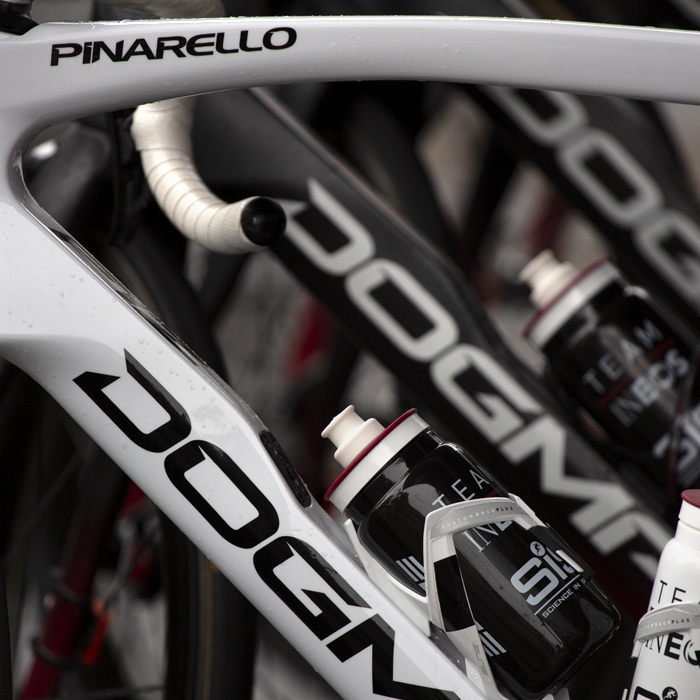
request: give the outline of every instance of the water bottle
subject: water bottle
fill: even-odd
[[[546,355],[552,375],[570,404],[574,404],[586,427],[610,442],[620,455],[645,473],[659,493],[668,493],[673,503],[682,489],[700,486],[700,397],[690,384],[694,370],[691,362],[693,341],[666,320],[645,291],[626,282],[615,267],[606,260],[599,261],[580,273],[568,263],[559,263],[548,250],[526,265],[520,278],[532,286],[531,298],[538,311],[525,330],[526,337]]]
[[[345,469],[325,496],[347,517],[345,527],[370,577],[429,635],[430,623],[440,628],[478,672],[486,696],[501,697],[498,687],[523,700],[536,700],[560,687],[610,637],[620,622],[617,611],[591,581],[592,572],[578,556],[516,496],[509,493],[459,446],[441,440],[412,409],[385,429],[374,418],[364,422],[350,406],[333,420],[323,433],[337,446],[335,457]]]
[[[700,696],[700,594],[700,490],[684,490],[675,537],[668,542],[661,556],[650,600],[649,613],[640,621],[629,676],[633,679],[623,695],[623,700],[697,700]]]

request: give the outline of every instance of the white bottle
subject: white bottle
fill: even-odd
[[[683,491],[678,524],[675,537],[668,542],[661,555],[648,609],[656,614],[642,618],[636,637],[648,637],[635,645],[635,652],[639,651],[632,682],[626,700],[700,700],[700,653],[700,645],[691,642],[691,633],[698,640],[697,626],[700,621],[697,604],[700,600],[700,489]],[[675,626],[675,631],[655,636],[654,626],[657,630]],[[647,634],[641,635],[645,620]],[[662,608],[673,605],[666,612]],[[688,628],[695,628],[692,633]]]

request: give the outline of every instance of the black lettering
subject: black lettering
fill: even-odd
[[[683,635],[676,632],[669,633],[663,654],[668,657],[676,660],[680,658],[680,654],[675,652],[675,650],[681,650],[681,645],[679,642],[683,640]]]
[[[201,49],[208,47],[214,47],[214,41],[203,41],[204,39],[213,38],[215,35],[211,33],[209,34],[202,34],[191,37],[187,42],[187,51],[190,55],[195,56],[213,55],[215,51],[211,50],[203,51]]]
[[[684,646],[683,651],[683,657],[687,663],[693,666],[700,666],[700,650],[691,649],[692,645],[692,641],[688,640]]]
[[[274,572],[275,568],[289,559],[296,551],[304,560],[328,585],[346,603],[351,606],[368,608],[367,604],[328,563],[322,556],[306,543],[291,537],[280,537],[259,550],[254,557],[254,565],[261,578],[319,639],[324,639],[346,626],[351,620],[322,592],[303,589],[304,594],[322,611],[316,614],[278,579]]]
[[[625,669],[623,686],[624,690],[628,691],[631,689],[638,660],[638,657],[628,657]],[[627,695],[629,698],[629,691]],[[623,695],[624,698],[624,692]]]
[[[394,631],[378,614],[359,624],[328,645],[328,649],[343,663],[368,647],[372,646],[372,687],[374,694],[405,700],[434,700],[450,698],[456,700],[457,696],[453,692],[393,681],[394,651]]]
[[[677,593],[679,592],[686,593],[687,591],[678,587],[674,587],[674,591],[673,593],[671,602],[683,602],[683,598],[677,597]]]
[[[95,41],[93,44],[92,61],[93,63],[99,60],[103,50],[112,62],[119,62],[125,60],[123,56],[124,40],[119,40],[116,45],[114,52],[102,41]]]
[[[657,648],[656,650],[659,654],[662,651],[661,646],[662,646],[661,641],[661,637],[655,637],[644,642],[644,646],[649,649],[654,650],[654,644]]]
[[[278,516],[272,504],[232,459],[218,447],[206,441],[192,440],[167,456],[164,463],[166,473],[171,481],[186,498],[221,536],[236,547],[247,549],[254,547],[263,542],[274,534],[279,526]],[[258,515],[251,521],[237,529],[232,528],[201,494],[186,477],[186,472],[205,460],[204,455],[208,456],[243,495],[258,511]]]
[[[644,698],[647,700],[660,700],[658,695],[641,687],[637,687],[634,695],[633,700],[637,700],[640,698]]]
[[[144,433],[103,393],[103,389],[117,381],[120,377],[91,372],[86,372],[73,380],[122,431],[136,445],[151,452],[163,452],[185,439],[191,431],[191,423],[185,410],[160,383],[135,360],[129,353],[125,350],[127,373],[131,376],[147,391],[170,416],[169,421],[149,433]]]
[[[242,51],[247,52],[262,51],[262,47],[249,47],[247,43],[248,39],[248,30],[241,30],[240,37],[239,46]]]
[[[263,45],[266,49],[275,50],[279,50],[289,48],[296,42],[297,34],[293,28],[285,27],[281,27],[279,28],[271,29],[266,32],[263,38]],[[273,44],[272,38],[276,32],[287,32],[287,41],[283,44]]]
[[[157,41],[155,59],[162,59],[166,50],[170,50],[179,58],[186,57],[182,49],[186,44],[187,42],[185,38],[180,36],[172,36],[168,37],[159,37]],[[169,41],[169,45],[165,43]]]
[[[140,39],[136,39],[127,52],[123,60],[126,61],[135,56],[146,56],[148,60],[154,60],[155,56],[152,51],[146,40],[142,38]]]
[[[87,64],[91,63],[92,47],[92,42],[86,42],[84,45],[82,64]]]
[[[52,45],[51,59],[50,66],[56,66],[61,58],[67,58],[79,56],[82,52],[83,48],[80,44],[72,43],[65,44],[56,44]],[[67,49],[67,52],[61,52],[62,49]]]
[[[661,587],[659,592],[659,596],[657,601],[660,605],[664,587],[668,584],[662,580],[660,580]]]
[[[224,49],[224,40],[225,34],[222,32],[216,34],[216,45],[215,47],[217,52],[222,54],[237,53],[238,49],[237,48],[229,49]]]

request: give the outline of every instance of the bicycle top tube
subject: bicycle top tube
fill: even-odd
[[[288,17],[284,18],[62,23],[41,24],[20,36],[0,35],[0,54],[2,58],[3,122],[14,116],[23,125],[12,130],[33,131],[47,123],[181,95],[231,88],[293,82],[368,79],[412,79],[486,83],[683,102],[700,102],[700,86],[688,78],[700,61],[700,34],[686,31],[517,19],[429,17]]]
[[[334,529],[316,506],[307,506],[288,488],[278,454],[263,441],[264,427],[247,409],[159,328],[136,311],[127,294],[109,282],[73,244],[42,227],[19,203],[25,189],[7,162],[36,130],[51,122],[194,92],[294,81],[381,78],[469,80],[558,89],[564,88],[700,102],[700,88],[682,83],[700,50],[700,36],[692,33],[507,20],[432,18],[276,18],[265,19],[63,24],[40,25],[21,36],[0,35],[3,99],[0,121],[0,315],[0,352],[42,383],[104,449],[347,697],[472,698],[481,694],[367,579],[345,550]],[[121,404],[105,390],[118,381],[138,399]],[[394,673],[360,653],[372,645],[372,656],[394,659]],[[326,608],[306,604],[307,590],[318,592]],[[226,500],[206,500],[213,490],[224,493]]]
[[[224,89],[297,82],[378,79],[430,80],[485,83],[617,95],[636,98],[700,103],[700,87],[688,77],[700,62],[700,32],[519,19],[458,17],[274,17],[263,18],[64,23],[39,24],[22,35],[0,34],[2,108],[0,112],[0,158],[17,163],[22,150],[34,134],[50,124],[92,114],[180,96]],[[0,177],[0,201],[27,200],[18,169],[3,168]]]

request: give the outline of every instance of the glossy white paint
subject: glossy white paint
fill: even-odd
[[[137,21],[118,23],[60,23],[40,25],[22,36],[0,35],[0,50],[3,60],[2,93],[13,97],[5,102],[5,110],[28,117],[24,126],[63,120],[87,112],[100,111],[199,92],[229,88],[301,81],[398,78],[475,82],[696,103],[700,101],[700,88],[692,77],[700,59],[700,37],[697,32],[517,19],[426,17],[325,17],[297,18]],[[286,49],[221,54],[209,48],[208,39],[199,40],[197,54],[180,57],[167,48],[159,61],[135,54],[129,61],[114,63],[103,53],[97,63],[82,64],[83,55],[59,58],[58,65],[50,66],[51,45],[103,41],[110,47],[124,39],[126,52],[136,38],[144,38],[155,51],[157,37],[181,36],[187,39],[204,34],[226,32],[224,47],[235,48],[240,31],[248,31],[248,46],[257,48],[267,30],[292,27],[297,35],[295,43]]]
[[[336,634],[320,641],[261,580],[252,561],[255,552],[282,535],[297,538],[313,547],[368,604],[368,608],[349,606],[309,567],[302,562],[303,588],[323,591],[354,623],[378,613],[396,631],[395,643],[421,670],[426,685],[452,690],[462,699],[479,697],[466,677],[372,585],[338,537],[338,529],[318,506],[305,510],[297,503],[257,437],[264,425],[219,380],[165,337],[135,309],[127,295],[112,287],[98,272],[59,239],[13,207],[5,203],[0,204],[0,353],[36,378],[128,474],[294,644],[346,698],[365,698],[371,683],[371,654],[359,654],[342,664],[325,646],[350,628],[347,624]],[[279,530],[253,549],[240,549],[224,539],[172,483],[165,473],[164,458],[194,439],[206,441],[222,449],[243,470],[272,505],[280,518]],[[162,453],[150,452],[134,444],[72,380],[87,371],[116,376],[126,385],[120,403],[127,416],[147,418],[158,406],[151,397],[125,374],[125,349],[173,396],[191,418],[192,432],[183,441]],[[216,487],[221,474],[209,469],[213,479],[207,487],[207,469],[193,476],[201,492]],[[255,515],[253,502],[240,525],[244,525]],[[223,519],[235,524],[236,513],[222,511]],[[220,500],[213,498],[212,507],[223,508]],[[241,496],[228,505],[234,509]],[[310,600],[304,604],[314,610]]]
[[[166,337],[94,263],[45,227],[54,225],[27,196],[18,168],[20,152],[32,135],[49,124],[89,114],[198,92],[296,81],[395,78],[475,81],[551,89],[611,93],[654,99],[700,102],[700,86],[689,78],[700,63],[700,37],[695,33],[518,20],[431,17],[427,18],[304,18],[57,24],[40,25],[23,36],[0,34],[0,90],[0,353],[35,377],[155,501],[247,595],[346,698],[366,698],[372,694],[371,654],[362,652],[342,663],[325,646],[371,615],[378,613],[395,632],[395,678],[453,691],[460,698],[480,698],[473,684],[370,582],[346,548],[336,528],[319,508],[301,509],[258,439],[262,424],[226,387]],[[278,531],[256,547],[241,550],[222,537],[172,483],[164,471],[164,457],[195,439],[213,443],[233,459],[272,504],[280,519]],[[72,380],[87,371],[119,376],[126,384],[125,349],[180,403],[192,421],[192,434],[162,454],[136,447]],[[260,579],[252,562],[254,553],[282,535],[311,545],[370,606],[349,606],[303,560],[297,573],[307,588],[322,591],[351,619],[346,626],[320,641]],[[125,53],[142,39],[140,53],[156,52],[158,38],[183,37],[193,52],[163,51],[163,58],[151,60],[138,52],[127,61],[112,62],[104,50],[99,61],[82,63],[89,42],[101,41],[113,52],[123,40]],[[275,50],[272,33],[267,50],[209,53],[210,37],[223,32],[228,51],[238,45],[240,33],[247,30],[247,46],[258,48],[267,31],[292,26],[298,38],[289,48]],[[153,399],[135,383],[124,390],[125,412],[133,409],[148,425],[155,408]],[[215,470],[201,470],[194,482],[206,492],[206,474],[213,474],[212,489],[221,475]],[[52,45],[59,45],[56,65],[51,65]]]

